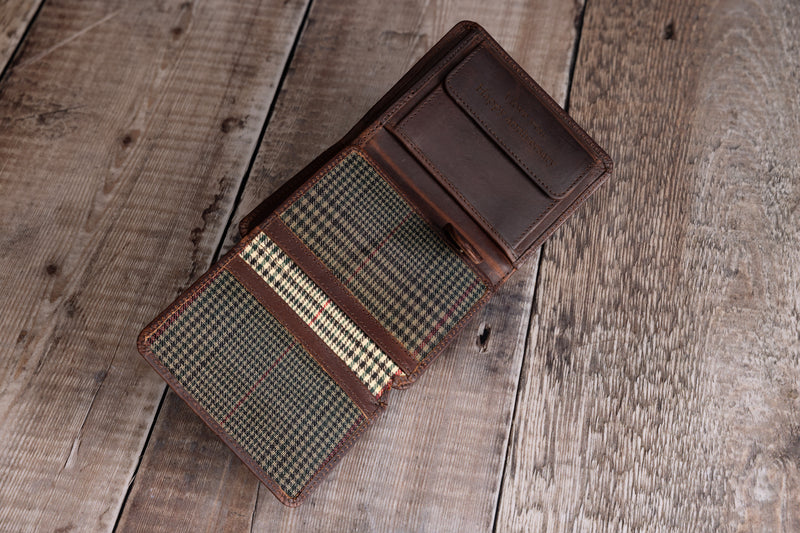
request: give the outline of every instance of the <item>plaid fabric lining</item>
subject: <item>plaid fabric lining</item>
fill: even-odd
[[[173,321],[149,339],[150,349],[186,390],[265,471],[291,497],[295,497],[351,430],[365,419],[353,402],[279,322],[262,307],[232,275],[223,270]]]
[[[348,366],[376,397],[380,396],[391,379],[400,370],[397,366],[300,268],[265,233],[259,233],[245,248],[240,255],[262,278],[311,328]]]
[[[393,187],[387,183],[367,160],[355,151],[344,158],[280,215],[289,228],[316,254],[376,319],[402,343],[417,360],[423,360],[486,292],[486,287],[477,276],[410,207]]]

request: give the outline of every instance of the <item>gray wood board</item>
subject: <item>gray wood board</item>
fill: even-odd
[[[2,311],[0,319],[0,523],[16,530],[109,530],[114,526],[165,386],[135,350],[135,340],[139,329],[206,267],[222,235],[239,184],[245,174],[306,4],[302,2],[233,3],[109,2],[96,0],[45,4],[0,85],[0,238]]]
[[[499,515],[503,530],[541,531],[800,531],[800,418],[798,390],[800,379],[800,103],[797,98],[800,66],[800,5],[790,1],[742,2],[738,1],[665,3],[593,1],[588,4],[572,92],[572,114],[610,151],[618,166],[609,184],[545,246],[531,340],[532,357],[526,359]]]
[[[24,35],[42,1],[43,0],[5,0],[0,6],[0,73],[4,69]]]

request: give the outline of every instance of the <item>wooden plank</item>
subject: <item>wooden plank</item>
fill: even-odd
[[[526,361],[499,514],[502,529],[525,531],[734,531],[800,531],[800,268],[800,94],[797,75],[800,70],[800,5],[789,0],[672,3],[598,0],[588,4],[571,101],[573,115],[609,149],[618,164],[615,177],[543,250],[540,293],[531,334],[532,356]]]
[[[387,413],[366,433],[300,509],[287,509],[251,476],[228,468],[233,454],[220,452],[217,469],[227,473],[224,479],[212,470],[196,471],[193,454],[183,443],[191,440],[208,449],[220,447],[197,420],[192,430],[184,417],[192,416],[175,395],[169,395],[146,452],[122,520],[123,529],[146,521],[148,530],[161,523],[163,531],[177,527],[219,529],[221,525],[203,511],[210,507],[217,516],[243,513],[242,506],[230,507],[216,495],[251,488],[254,502],[252,530],[301,529],[311,531],[399,530],[470,531],[491,529],[531,305],[537,261],[533,258],[412,389],[391,392]],[[556,98],[563,101],[575,34],[575,7],[555,1],[485,3],[476,1],[389,4],[360,0],[348,3],[325,1],[314,2],[304,31],[235,220],[346,131],[441,35],[462,17],[482,23]],[[483,352],[476,341],[485,324],[491,331]],[[185,436],[174,436],[176,425],[189,430]]]
[[[0,72],[3,70],[18,45],[38,8],[43,0],[5,0],[0,6]]]
[[[135,351],[137,331],[209,264],[247,166],[305,8],[305,2],[127,2],[93,1],[48,3],[44,6],[0,88],[0,207],[1,305],[0,325],[0,524],[15,530],[108,530],[113,528],[165,385]]]

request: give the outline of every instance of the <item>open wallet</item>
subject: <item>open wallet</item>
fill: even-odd
[[[247,215],[240,224],[242,239],[139,334],[138,350],[175,391],[285,505],[297,506],[387,405],[388,391],[410,386],[479,309],[555,229],[610,175],[612,163],[607,154],[535,83],[480,26],[464,21],[454,27],[342,138]]]

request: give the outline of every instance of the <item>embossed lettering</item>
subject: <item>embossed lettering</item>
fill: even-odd
[[[488,108],[502,118],[504,122],[524,140],[545,163],[548,167],[553,166],[554,162],[552,158],[530,135],[527,129],[516,120],[502,102],[498,102],[490,93],[486,87],[479,83],[475,90],[485,102]],[[541,135],[544,135],[540,127],[529,117],[528,113],[523,110],[518,102],[512,99],[509,94],[506,94],[506,102],[509,106]]]

